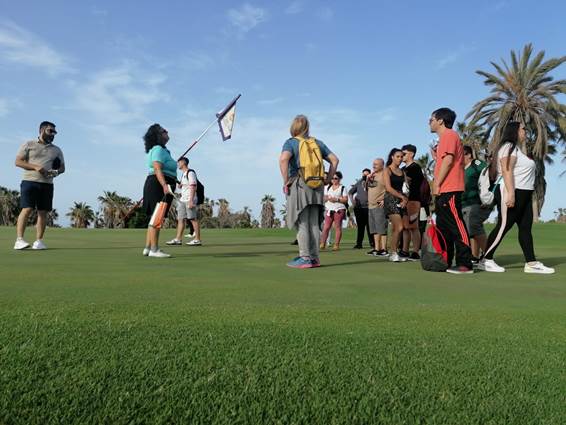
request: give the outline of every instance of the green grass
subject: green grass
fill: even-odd
[[[323,267],[315,270],[292,270],[284,265],[297,251],[289,242],[295,237],[288,231],[239,230],[203,231],[205,246],[169,248],[176,258],[163,260],[141,257],[143,231],[47,229],[47,252],[13,252],[14,228],[0,228],[0,424],[252,423],[275,424],[566,424],[566,226],[546,224],[535,227],[535,241],[538,258],[559,270],[554,276],[524,275],[515,233],[509,235],[495,258],[509,270],[503,274],[478,273],[471,277],[422,272],[418,263],[393,264],[351,249],[353,233],[347,233],[342,252],[322,254]],[[166,230],[161,240],[173,237],[173,230]]]

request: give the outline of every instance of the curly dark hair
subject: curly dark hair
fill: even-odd
[[[163,129],[160,124],[156,123],[149,127],[146,133],[143,138],[144,141],[145,151],[147,154],[154,146],[159,145],[164,146]]]

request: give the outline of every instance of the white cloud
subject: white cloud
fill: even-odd
[[[9,112],[8,103],[6,99],[0,98],[0,117],[6,116]]]
[[[324,21],[330,21],[333,19],[334,15],[334,11],[328,7],[324,7],[317,10],[316,15],[318,18]]]
[[[162,87],[167,78],[163,75],[158,73],[150,73],[131,63],[114,68],[109,68],[95,74],[85,82],[75,84],[75,108],[84,115],[83,125],[88,129],[94,142],[103,143],[129,143],[133,139],[138,144],[140,130],[148,121],[146,114],[154,104],[169,101],[169,97]]]
[[[284,98],[280,97],[276,97],[276,98],[269,99],[259,100],[257,102],[258,105],[267,106],[274,105],[280,103],[284,101]]]
[[[441,58],[436,61],[436,69],[439,70],[446,68],[447,66],[457,62],[461,57],[474,51],[475,47],[461,45],[460,47],[459,47],[451,53]]]
[[[299,0],[294,0],[296,1],[291,2],[289,6],[286,8],[285,13],[288,14],[297,14],[302,12],[304,7],[303,2]]]
[[[180,58],[179,64],[186,67],[191,70],[204,70],[208,69],[214,65],[214,60],[209,54],[201,52],[190,52],[185,56]]]
[[[215,93],[222,95],[234,95],[237,91],[236,89],[222,86],[220,86],[214,89]]]
[[[62,54],[58,52],[34,34],[26,30],[11,22],[4,21],[0,23],[0,61],[43,69],[50,75],[75,72],[75,70],[71,67],[69,59]]]
[[[253,6],[248,3],[244,3],[240,8],[228,10],[227,15],[230,22],[236,29],[241,37],[243,36],[267,19],[267,13],[265,9]]]

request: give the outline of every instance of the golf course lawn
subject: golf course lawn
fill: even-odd
[[[354,231],[346,231],[341,252],[323,252],[321,269],[297,270],[284,266],[297,253],[292,232],[285,230],[203,230],[204,247],[164,247],[175,258],[161,259],[142,257],[144,230],[47,229],[47,251],[14,251],[15,228],[0,228],[0,424],[139,424],[143,423],[240,424],[566,424],[566,225],[542,224],[534,226],[536,256],[547,265],[558,268],[556,275],[525,275],[516,233],[512,231],[498,250],[496,261],[507,268],[506,274],[480,273],[460,276],[422,271],[419,263],[393,263],[365,255],[365,250],[352,250]],[[163,230],[162,242],[173,237],[174,230]],[[34,230],[29,228],[26,239],[33,241]]]

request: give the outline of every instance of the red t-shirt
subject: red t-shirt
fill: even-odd
[[[440,193],[455,192],[463,192],[465,188],[465,179],[463,146],[457,132],[451,129],[446,129],[440,138],[437,150],[436,164],[434,172],[435,180],[438,181],[438,176],[442,162],[449,153],[453,156],[453,162],[451,168],[440,186]]]

